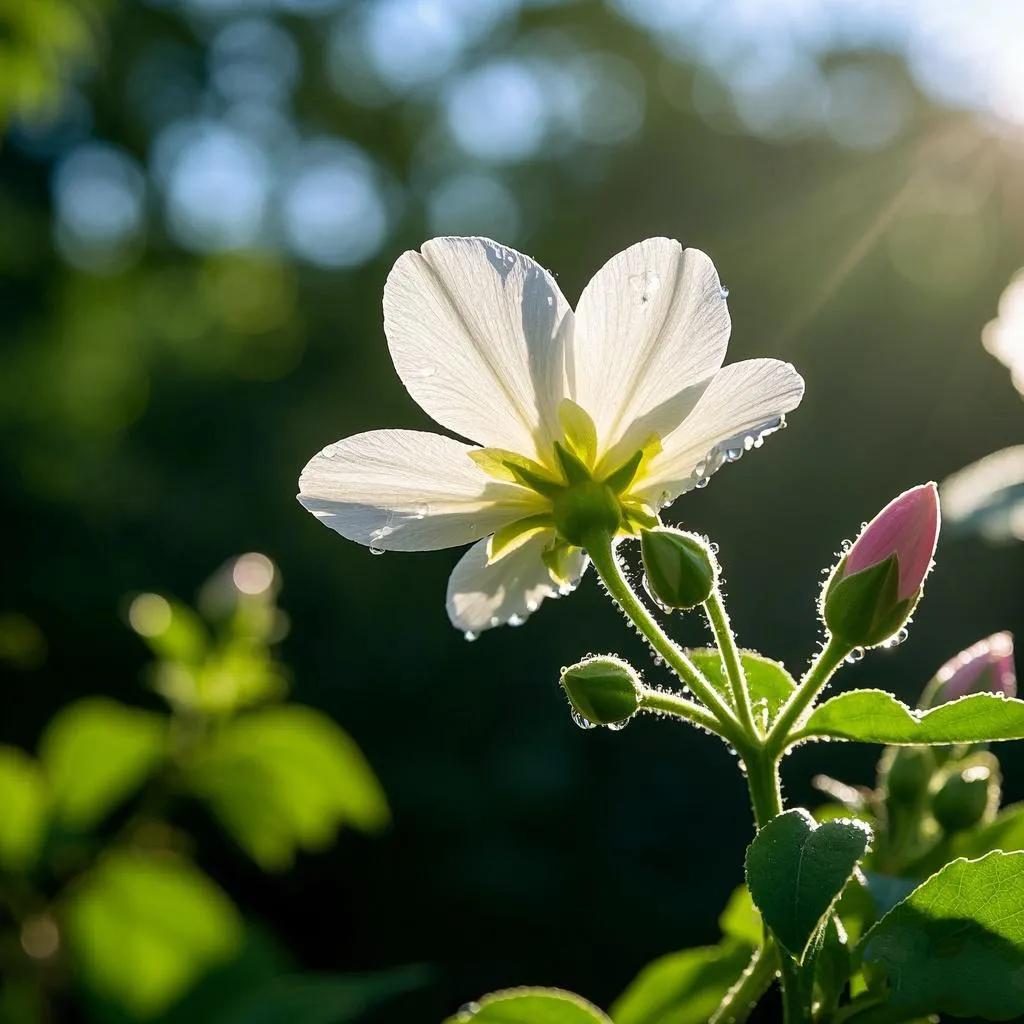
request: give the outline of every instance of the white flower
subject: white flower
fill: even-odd
[[[504,623],[519,624],[545,599],[573,589],[589,563],[581,546],[593,528],[624,536],[655,522],[659,510],[778,428],[803,397],[803,380],[790,364],[759,358],[722,367],[731,326],[724,292],[709,256],[662,237],[643,241],[612,258],[587,285],[574,314],[551,275],[528,257],[485,238],[446,237],[400,256],[384,290],[384,325],[393,362],[409,393],[439,424],[477,443],[472,446],[442,435],[408,430],[373,430],[331,444],[309,462],[301,475],[299,501],[331,529],[374,550],[427,550],[471,544],[449,580],[447,606],[452,624],[470,634]]]

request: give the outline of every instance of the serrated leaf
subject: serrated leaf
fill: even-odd
[[[62,824],[72,829],[89,829],[144,781],[165,755],[167,722],[164,716],[128,707],[104,698],[88,698],[62,709],[50,722],[40,742],[40,760],[50,789],[55,815]]]
[[[611,1008],[611,1016],[615,1024],[704,1024],[746,967],[751,957],[751,947],[745,943],[728,941],[719,945],[685,950],[660,957],[644,968]]]
[[[1004,698],[991,693],[977,693],[923,712],[914,712],[889,693],[879,690],[854,690],[834,696],[816,708],[798,734],[800,739],[828,738],[895,745],[975,743],[1024,738],[1024,701]]]
[[[863,960],[873,989],[886,991],[890,1006],[909,1015],[936,1013],[998,1021],[1014,1020],[1024,1015],[1024,852],[1008,853],[994,852],[976,861],[959,859],[948,864],[920,886],[869,930],[862,943]]]
[[[67,898],[63,916],[77,969],[85,986],[138,1016],[150,1016],[166,1008],[209,968],[230,958],[242,942],[241,920],[228,898],[209,878],[188,862],[174,856],[125,850],[109,854],[76,884]]]
[[[839,896],[869,844],[872,832],[863,822],[836,820],[818,825],[806,810],[795,809],[778,816],[760,830],[748,848],[746,860],[746,879],[751,895],[765,922],[782,945],[797,959],[801,959],[810,941]]]
[[[783,665],[754,651],[742,650],[740,656],[753,704],[764,700],[771,720],[796,687],[796,683]],[[719,651],[715,648],[689,649],[688,655],[719,693],[732,707],[733,696]]]
[[[5,746],[0,748],[0,869],[15,873],[24,871],[34,863],[45,833],[48,800],[44,778],[37,762],[20,750]]]
[[[319,849],[329,844],[342,824],[371,832],[387,823],[389,815],[384,793],[355,742],[323,713],[294,704],[251,711],[222,726],[190,768],[185,784],[205,801],[236,840],[263,868],[280,869],[289,866],[297,849]]]
[[[518,988],[496,992],[485,996],[476,1003],[470,1003],[448,1020],[445,1024],[611,1024],[609,1018],[594,1005],[572,993],[556,989],[534,988]]]

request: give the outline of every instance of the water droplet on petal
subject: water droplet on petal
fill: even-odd
[[[661,276],[656,272],[649,269],[639,274],[631,275],[629,279],[630,286],[634,293],[635,299],[638,304],[647,304],[660,287],[661,283]]]
[[[709,483],[709,478],[704,476],[696,481],[694,486],[698,489],[703,489],[707,487]]]
[[[720,294],[723,299],[729,297],[730,291],[729,287],[725,284],[721,284],[720,289]]]
[[[743,447],[732,447],[725,450],[725,457],[727,461],[731,463],[739,461],[743,454]]]
[[[507,619],[507,624],[512,627],[518,627],[524,624],[526,620],[523,616],[514,613]]]
[[[473,631],[468,630],[463,633],[464,639],[468,642],[472,642],[478,639],[479,634]]]

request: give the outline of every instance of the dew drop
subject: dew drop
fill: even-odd
[[[709,549],[711,553],[717,555],[720,550],[720,545],[716,542],[711,542],[709,545]]]
[[[703,489],[707,487],[709,483],[709,478],[705,476],[701,476],[694,484],[695,488],[699,489]]]
[[[654,605],[664,614],[671,614],[672,609],[662,602],[656,594],[653,589],[645,572],[642,578],[642,585],[645,592]]]
[[[461,1022],[467,1022],[480,1011],[480,1004],[476,1002],[468,1002],[459,1008],[456,1015],[457,1019]]]
[[[478,639],[479,634],[473,631],[468,630],[463,633],[464,639],[468,642],[472,642]]]
[[[437,371],[437,368],[433,366],[423,366],[415,371],[412,375],[414,379],[421,380],[429,379],[436,375]]]
[[[853,546],[851,541],[848,539],[844,539],[841,545],[841,549],[843,553],[849,552]]]
[[[587,719],[574,709],[571,709],[571,718],[573,723],[579,728],[583,730],[591,730],[595,728],[595,724]]]
[[[629,284],[633,291],[637,303],[642,305],[650,302],[652,297],[658,290],[661,284],[661,276],[656,272],[649,269],[639,274],[631,275],[629,279]]]
[[[526,620],[524,616],[513,613],[507,620],[507,624],[512,627],[518,627],[523,625]]]
[[[615,732],[623,731],[632,719],[628,718],[618,722],[610,723],[605,727],[610,731]]]
[[[370,554],[375,556],[379,556],[385,554],[385,549],[372,543],[371,543],[368,548]]]
[[[726,461],[733,463],[739,461],[743,454],[743,447],[734,447],[726,449],[725,454]]]
[[[720,294],[723,299],[729,297],[730,291],[729,287],[724,284],[720,284]]]
[[[856,647],[848,654],[845,660],[847,664],[854,664],[862,660],[865,654],[863,648]]]

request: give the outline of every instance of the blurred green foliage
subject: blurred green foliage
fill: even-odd
[[[104,697],[85,698],[60,709],[43,731],[36,760],[14,747],[0,747],[0,925],[8,929],[0,1003],[11,1023],[44,1021],[69,981],[92,997],[98,1020],[153,1020],[173,1008],[201,978],[242,955],[247,924],[229,895],[192,860],[190,834],[173,820],[175,805],[194,799],[204,803],[238,845],[266,871],[288,867],[298,850],[323,849],[343,825],[373,833],[388,824],[389,810],[380,786],[355,743],[330,718],[310,708],[284,703],[288,677],[274,650],[288,628],[275,599],[280,579],[271,560],[253,552],[228,563],[200,592],[201,614],[180,602],[151,593],[138,595],[129,604],[128,620],[157,656],[148,674],[154,689],[168,700],[171,714],[133,708]],[[248,1024],[274,1012],[339,1024],[391,989],[383,980],[311,976],[251,1005],[247,985],[235,993],[242,1002],[224,1018]],[[408,975],[396,978],[397,991],[410,982]]]

